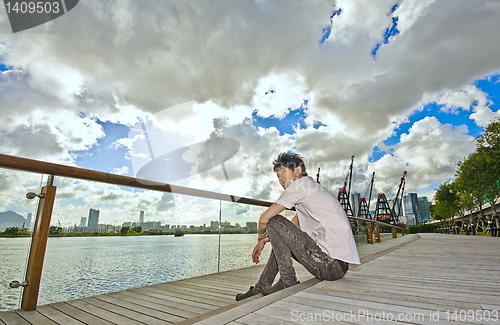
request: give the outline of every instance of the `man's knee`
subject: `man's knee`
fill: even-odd
[[[269,226],[267,227],[273,227],[280,223],[281,223],[285,220],[289,221],[285,217],[279,214],[270,218],[267,225]]]

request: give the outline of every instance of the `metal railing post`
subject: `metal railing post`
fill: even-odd
[[[380,226],[377,224],[376,223],[375,230],[375,243],[379,243],[381,242],[380,235]]]
[[[46,186],[43,187],[39,201],[35,223],[33,232],[31,245],[27,267],[25,280],[28,284],[24,289],[22,299],[21,308],[26,311],[32,310],[36,310],[39,289],[43,265],[51,219],[52,212],[56,193],[56,188],[53,184],[54,175],[50,175]]]
[[[392,236],[393,238],[397,238],[397,229],[393,227],[392,228]]]

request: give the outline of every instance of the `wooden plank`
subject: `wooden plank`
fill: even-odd
[[[43,325],[56,325],[57,323],[47,318],[39,313],[38,311],[34,310],[27,311],[20,309],[15,311],[16,313],[32,324]]]
[[[186,319],[192,317],[199,315],[200,314],[174,307],[175,303],[172,303],[172,305],[168,305],[168,302],[164,301],[163,300],[161,304],[156,302],[152,302],[147,300],[141,299],[143,298],[137,296],[132,297],[125,295],[120,294],[119,292],[115,294],[109,294],[110,297],[116,298],[125,301],[130,302],[149,308],[160,311],[168,312],[169,313]]]
[[[162,288],[155,287],[155,289],[160,289],[160,290],[169,292],[172,291],[181,292],[185,292],[190,295],[199,296],[199,295],[222,302],[223,303],[234,303],[234,295],[226,293],[220,293],[215,291],[208,288],[200,287],[195,287],[189,286],[186,282],[181,286],[175,286],[175,285],[160,287]]]
[[[494,310],[498,311],[500,315],[500,305],[481,304],[482,309],[487,310],[493,311]]]
[[[92,297],[88,297],[81,300],[81,301],[95,306],[112,313],[123,316],[135,321],[146,324],[151,325],[164,325],[171,324],[174,322],[171,322],[139,312],[139,311],[127,308],[129,306],[119,306],[109,302]]]
[[[54,322],[58,324],[71,325],[79,325],[86,324],[82,322],[48,305],[42,305],[44,306],[39,306],[37,307],[37,311],[44,316],[50,319]]]
[[[86,312],[80,309],[70,305],[65,302],[60,303],[56,303],[48,305],[49,306],[60,311],[61,312],[71,316],[76,319],[86,324],[99,325],[103,325],[116,324],[112,322],[107,321],[92,314]]]
[[[456,301],[466,301],[476,303],[490,303],[495,304],[498,300],[497,298],[471,293],[451,293],[447,291],[439,291],[432,288],[421,288],[413,287],[409,288],[400,286],[393,286],[389,283],[385,284],[370,284],[369,282],[361,281],[350,281],[354,285],[363,286],[364,288],[368,288],[386,293],[401,294],[420,296],[426,298],[435,298]]]
[[[207,286],[221,287],[233,291],[237,290],[241,290],[255,284],[255,282],[247,279],[247,281],[245,282],[241,280],[228,280],[214,277],[213,279],[209,278],[205,279],[198,279],[191,281],[185,283],[199,284],[203,284]]]
[[[29,325],[29,323],[23,318],[17,314],[13,311],[7,311],[5,312],[0,312],[0,321],[7,325]]]
[[[249,287],[243,287],[238,289],[230,288],[224,285],[212,283],[208,283],[207,281],[196,282],[192,281],[194,282],[188,282],[183,284],[183,286],[188,286],[192,288],[203,288],[221,294],[223,294],[234,297],[235,293],[239,292],[242,290],[246,290],[244,289]]]
[[[437,281],[420,281],[417,279],[411,282],[394,278],[390,275],[387,275],[385,279],[379,279],[375,282],[372,278],[368,279],[362,274],[358,275],[348,274],[350,275],[345,277],[345,282],[355,282],[362,285],[373,286],[379,287],[388,285],[392,287],[396,287],[403,286],[407,289],[414,290],[425,289],[435,291],[440,291],[445,290],[450,293],[463,294],[473,294],[477,296],[496,297],[500,298],[500,292],[491,290],[484,288],[478,291],[474,285],[464,286],[466,285],[455,285],[448,283],[444,284]]]
[[[153,304],[158,306],[158,308],[172,309],[177,312],[182,311],[189,314],[190,313],[197,315],[210,311],[210,309],[206,308],[202,308],[189,303],[190,302],[185,300],[172,298],[171,300],[163,299],[168,297],[159,294],[160,298],[154,296],[131,292],[120,292],[116,293],[127,297],[120,296],[120,298],[129,301],[133,301],[138,300]],[[206,307],[205,304],[201,306]],[[188,317],[193,317],[192,315]]]
[[[407,314],[403,312],[402,320],[399,319],[400,312],[389,309],[375,308],[373,306],[357,305],[336,302],[332,305],[332,301],[313,299],[307,299],[294,295],[271,305],[271,307],[279,308],[297,313],[308,313],[324,315],[326,313],[327,317],[343,319],[342,321],[351,322],[357,324],[375,324],[379,322],[388,323],[391,319],[395,322],[414,324],[427,325],[439,323],[440,324],[449,324],[445,319],[439,319],[439,322],[430,320],[429,316],[430,314],[428,310],[422,310],[415,314]],[[466,324],[459,322],[453,322],[453,324]],[[405,315],[409,315],[407,320]]]
[[[402,306],[422,308],[432,310],[436,309],[445,310],[457,310],[466,309],[477,310],[481,309],[481,305],[476,303],[462,302],[457,302],[440,299],[423,298],[419,296],[410,296],[402,294],[385,294],[377,290],[368,290],[361,288],[342,288],[336,287],[332,290],[322,288],[315,286],[304,291],[308,292],[336,296],[340,297],[357,299],[375,302],[390,303],[396,301]]]
[[[291,321],[278,318],[258,313],[253,313],[255,314],[248,315],[238,319],[237,321],[244,324],[251,325],[288,325],[297,324],[297,322],[291,322]]]
[[[472,285],[475,287],[480,287],[484,289],[488,289],[493,288],[500,290],[500,284],[491,283],[490,279],[483,281],[477,281],[473,279],[464,280],[451,278],[432,278],[425,276],[420,276],[417,280],[429,283],[441,283],[447,285]],[[400,279],[407,282],[411,281],[415,281],[415,276],[411,275],[391,274],[390,276],[393,278]],[[387,277],[387,273],[376,273],[370,272],[370,276],[375,280],[379,279],[383,279]],[[358,272],[353,271],[349,271],[349,276],[358,274]],[[382,269],[379,270],[382,271]]]
[[[127,290],[131,292],[136,292],[145,295],[170,301],[183,304],[187,306],[191,306],[198,309],[202,308],[205,312],[217,308],[218,306],[209,305],[195,301],[184,299],[181,294],[176,296],[167,294],[167,293],[164,294],[151,290],[136,289]]]
[[[291,309],[285,309],[269,306],[259,310],[248,316],[258,315],[262,315],[270,317],[274,319],[289,322],[296,324],[306,325],[335,323],[348,324],[360,324],[371,325],[375,323],[361,319],[350,321],[352,316],[346,317],[340,311],[336,311],[330,308],[327,313],[324,313],[324,309],[319,309],[313,306],[293,305],[290,305]],[[335,320],[335,312],[339,313],[344,318],[339,318],[339,320]],[[394,324],[400,324],[400,322],[395,321]]]
[[[85,302],[81,300],[73,300],[66,302],[69,304],[88,313],[100,318],[118,325],[135,325],[146,324],[148,323],[139,322],[124,316],[109,311],[101,308],[89,303]]]
[[[123,300],[107,295],[101,295],[93,298],[104,301],[111,304],[125,308],[140,313],[163,320],[173,323],[182,321],[186,319],[186,317],[181,317],[174,314],[147,307],[131,302]]]
[[[227,304],[226,302],[222,302],[217,300],[194,295],[180,289],[170,290],[168,291],[156,289],[151,287],[152,288],[145,288],[137,289],[138,292],[142,292],[155,293],[162,294],[166,296],[170,296],[179,298],[195,302],[201,303],[207,306],[207,308],[212,308],[210,309],[221,307]]]

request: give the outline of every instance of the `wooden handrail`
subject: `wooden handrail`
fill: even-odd
[[[129,177],[69,166],[7,155],[0,153],[0,166],[12,169],[38,173],[48,174],[78,179],[132,187],[192,196],[253,205],[269,207],[273,203],[265,201],[229,195],[191,188]]]
[[[47,174],[103,183],[117,185],[133,187],[164,192],[180,194],[191,196],[253,205],[257,206],[268,207],[272,205],[272,202],[207,191],[180,186],[157,182],[125,176],[107,173],[86,169],[47,162],[7,155],[0,153],[0,167],[31,172]],[[349,219],[362,222],[366,222],[388,226],[400,229],[405,229],[400,227],[378,221],[348,216]]]

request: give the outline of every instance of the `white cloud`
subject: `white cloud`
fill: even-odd
[[[469,111],[473,111],[469,118],[474,120],[476,124],[482,127],[486,127],[491,121],[500,116],[500,112],[493,112],[490,107],[493,103],[488,97],[488,95],[473,85],[468,85],[457,91],[452,91],[446,90],[440,93],[435,104],[442,105],[441,109],[446,112],[456,113],[460,110]]]
[[[111,171],[113,172],[111,173],[121,175],[126,175],[128,173],[129,169],[129,167],[125,166],[121,166],[123,167],[115,168]]]
[[[456,170],[456,163],[474,150],[475,146],[473,137],[467,135],[468,131],[467,126],[453,126],[449,124],[441,124],[435,117],[426,117],[413,125],[407,134],[402,134],[399,143],[395,145],[393,154],[401,161],[407,163],[408,177],[408,191],[415,191],[420,188],[424,188],[433,183],[441,183],[452,177]]]
[[[157,118],[161,131],[179,134],[177,148],[205,140],[211,134],[236,139],[241,145],[241,158],[236,165],[244,163],[244,178],[240,168],[228,166],[231,182],[225,181],[221,170],[216,168],[186,181],[189,185],[265,199],[274,199],[280,191],[270,167],[272,159],[280,152],[295,149],[311,163],[310,174],[314,175],[321,164],[323,180],[333,186],[342,181],[352,153],[359,173],[376,170],[379,179],[398,177],[403,167],[409,167],[409,188],[425,187],[453,176],[456,161],[474,149],[465,128],[441,124],[431,117],[417,122],[383,158],[371,166],[368,161],[372,148],[391,136],[396,128],[425,103],[436,101],[447,110],[469,110],[475,122],[482,127],[498,114],[491,111],[489,97],[471,84],[476,80],[500,71],[498,4],[494,1],[443,1],[402,1],[394,14],[389,12],[397,1],[266,1],[225,3],[216,1],[92,1],[82,2],[66,16],[27,32],[0,34],[0,57],[14,70],[0,74],[0,150],[5,153],[74,165],[70,151],[88,149],[105,135],[97,120],[132,126],[140,120],[154,119],[156,113],[172,106],[194,100],[193,107]],[[306,129],[297,130],[295,135],[280,135],[276,128],[255,128],[251,123],[251,114],[283,117],[289,109],[298,107],[307,99]],[[134,194],[113,192],[97,186],[83,188],[106,196],[112,194],[121,195],[115,203],[133,207],[156,206],[162,195],[136,199]],[[380,46],[375,59],[371,52],[392,23],[392,17],[397,17],[399,34]],[[111,148],[131,147],[143,137],[115,140]],[[154,144],[160,155],[174,149],[157,140]],[[142,165],[150,158],[147,152],[130,152],[130,158],[140,156]],[[331,26],[330,38],[320,46],[323,27]],[[0,30],[9,30],[7,18],[4,14],[0,19]],[[174,204],[187,208],[193,201],[182,199]],[[124,211],[116,209],[112,220],[120,220]],[[312,127],[317,121],[326,124],[317,130]],[[339,8],[342,12],[330,19],[333,12]],[[366,176],[359,181],[366,184]]]

